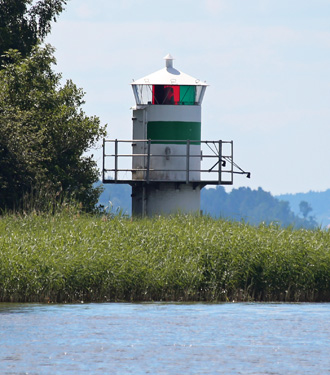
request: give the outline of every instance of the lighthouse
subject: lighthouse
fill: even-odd
[[[203,187],[209,184],[233,184],[233,173],[250,175],[233,162],[233,142],[220,140],[214,141],[201,141],[201,111],[203,98],[207,87],[206,83],[184,73],[174,67],[173,58],[170,54],[164,57],[165,65],[162,69],[146,76],[131,83],[136,103],[132,109],[132,140],[104,140],[103,149],[103,183],[129,183],[132,187],[132,216],[143,216],[165,215],[177,213],[200,213],[200,192]],[[121,152],[120,149],[127,145],[131,146],[131,152]],[[118,166],[124,158],[127,162],[124,167]]]

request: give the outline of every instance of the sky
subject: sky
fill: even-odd
[[[175,58],[174,67],[209,84],[202,104],[202,140],[234,140],[234,161],[245,170],[251,172],[251,180],[239,175],[235,175],[233,188],[246,187],[253,189],[260,187],[274,195],[313,191],[324,191],[330,187],[330,0],[166,0],[123,0],[119,1],[99,0],[69,0],[65,10],[59,17],[46,41],[56,48],[55,56],[57,60],[56,71],[61,72],[63,80],[70,79],[86,93],[84,110],[88,116],[96,115],[107,128],[109,139],[132,139],[132,107],[135,103],[130,83],[164,67],[163,57],[169,53]],[[100,168],[102,168],[102,153],[100,149],[93,152]]]

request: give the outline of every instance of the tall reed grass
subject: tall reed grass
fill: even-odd
[[[181,216],[176,217],[133,220],[121,217],[82,214],[63,211],[54,215],[39,214],[20,215],[5,215],[0,218],[0,301],[35,302],[120,301],[321,301],[330,301],[330,232],[325,230],[302,230],[284,229],[276,225],[254,227],[246,224],[213,219],[205,217]]]

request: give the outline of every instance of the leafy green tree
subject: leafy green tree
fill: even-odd
[[[32,50],[32,48],[40,42],[42,42],[51,29],[51,21],[56,21],[56,17],[63,11],[66,0],[41,0],[37,1],[29,0],[0,0],[0,68],[5,60],[4,53],[11,49],[18,49],[23,57],[27,56]]]
[[[52,65],[56,62],[53,55],[54,49],[48,45],[43,48],[35,46],[28,57],[23,58],[18,51],[10,50],[6,56],[10,62],[5,64],[0,73],[0,209],[13,209],[21,207],[25,196],[35,199],[36,204],[41,205],[55,199],[59,200],[68,197],[72,198],[82,203],[86,209],[92,209],[97,202],[100,190],[93,188],[93,183],[98,180],[98,172],[96,164],[91,156],[84,156],[87,151],[92,148],[99,139],[105,135],[105,127],[101,126],[99,118],[86,116],[82,109],[84,93],[69,80],[62,87],[60,81],[62,76],[53,72]]]

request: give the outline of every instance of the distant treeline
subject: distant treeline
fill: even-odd
[[[312,209],[309,214],[305,216],[296,214],[291,210],[289,202],[278,199],[262,189],[254,190],[244,187],[237,189],[233,189],[231,192],[227,193],[222,185],[215,188],[202,189],[201,196],[201,209],[204,215],[209,215],[215,218],[223,218],[238,221],[244,221],[250,224],[257,225],[261,223],[269,224],[276,223],[284,227],[290,226],[308,228],[313,228],[319,225],[312,215]],[[104,192],[100,195],[99,203],[114,212],[121,212],[131,215],[131,188],[127,185],[121,185],[111,184],[109,185],[104,185]]]
[[[322,227],[326,227],[330,226],[330,189],[323,191],[310,191],[306,193],[286,194],[280,195],[275,197],[281,200],[288,201],[292,210],[296,214],[300,214],[300,205],[302,201],[307,202],[312,209],[311,215],[314,216],[317,221]]]
[[[260,188],[256,191],[246,187],[242,187],[238,189],[234,189],[228,194],[222,186],[218,186],[214,189],[203,189],[201,196],[201,206],[204,212],[216,218],[220,217],[237,221],[243,220],[250,224],[257,225],[261,223],[269,224],[272,223],[277,223],[284,227],[293,226],[297,228],[313,228],[318,225],[313,217],[307,215],[300,217],[291,210],[289,202],[277,199],[269,193]]]

